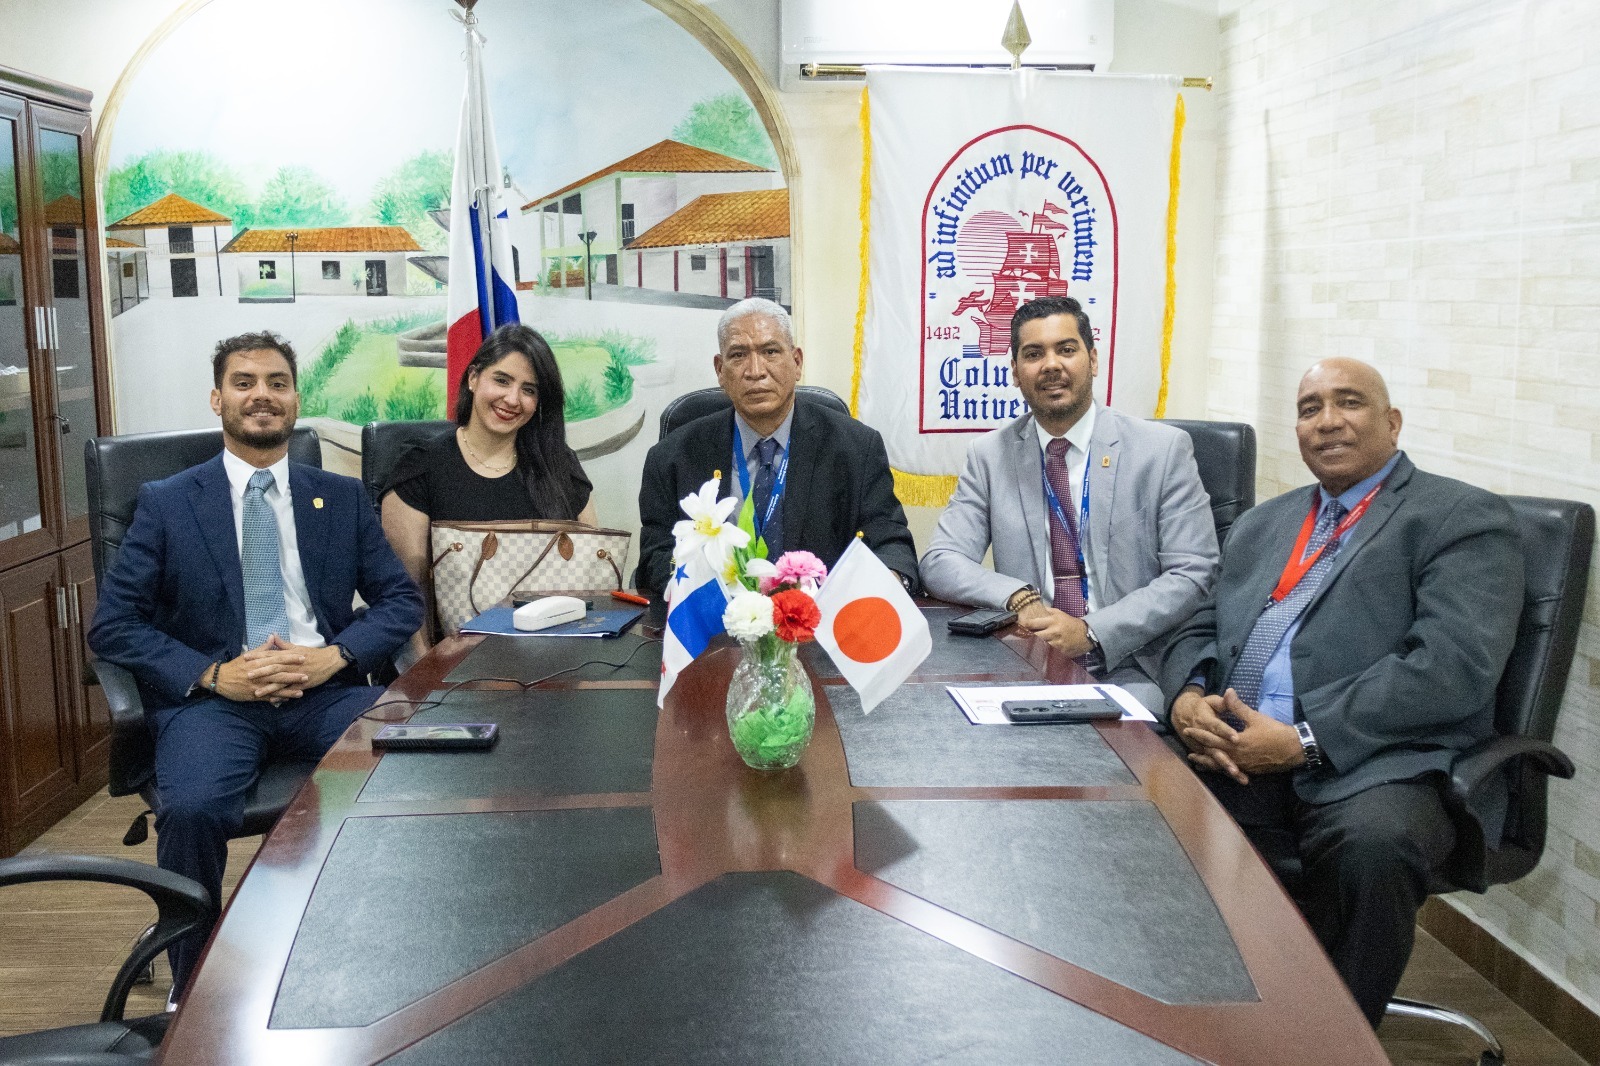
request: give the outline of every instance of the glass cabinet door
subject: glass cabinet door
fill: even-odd
[[[30,307],[24,279],[22,211],[25,200],[21,163],[23,146],[22,103],[0,95],[0,565],[28,554],[18,541],[30,534],[49,536],[42,531],[45,510],[31,385],[34,366],[30,366],[30,331],[43,328],[43,321],[36,308]]]
[[[45,288],[50,353],[54,369],[56,410],[55,423],[67,521],[88,514],[83,442],[99,434],[95,381],[93,318],[98,309],[92,306],[91,293],[91,240],[92,232],[83,185],[86,121],[80,116],[35,108],[37,131],[35,153],[42,212],[43,237],[48,256],[40,275]]]

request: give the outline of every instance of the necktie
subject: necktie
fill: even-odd
[[[774,438],[765,438],[757,442],[755,449],[758,462],[758,467],[752,488],[756,528],[766,543],[770,558],[775,559],[783,551],[783,505],[780,497],[770,519],[762,524],[772,497],[776,479],[776,470],[775,466],[779,444]]]
[[[1066,464],[1069,442],[1064,438],[1054,438],[1046,448],[1045,473],[1067,520],[1064,525],[1053,507],[1049,507],[1051,565],[1054,582],[1052,606],[1075,617],[1083,617],[1087,612],[1079,559],[1079,543],[1070,484]]]
[[[280,558],[280,539],[276,518],[264,495],[276,482],[270,470],[258,470],[251,477],[243,497],[241,562],[246,610],[246,647],[257,647],[274,633],[287,640],[289,631]]]
[[[1280,602],[1268,604],[1253,627],[1243,652],[1228,681],[1243,702],[1254,709],[1259,706],[1264,669],[1287,632],[1314,596],[1334,563],[1341,545],[1340,541],[1334,540],[1290,592]],[[1348,510],[1336,499],[1331,499],[1324,507],[1314,527],[1302,559],[1314,552],[1329,540]]]

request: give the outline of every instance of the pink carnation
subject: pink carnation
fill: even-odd
[[[791,551],[783,554],[776,562],[776,572],[773,579],[776,584],[809,585],[814,588],[827,577],[827,568],[814,554],[804,551]]]

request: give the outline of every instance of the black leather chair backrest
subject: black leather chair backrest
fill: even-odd
[[[1525,576],[1525,599],[1514,648],[1496,693],[1496,730],[1502,735],[1519,735],[1550,742],[1574,654],[1586,594],[1595,527],[1595,513],[1590,505],[1566,500],[1507,496],[1522,540]]]
[[[709,387],[682,395],[670,402],[661,412],[658,440],[693,420],[712,413],[729,409],[732,403],[720,387]],[[840,396],[821,386],[799,385],[797,389],[797,402],[817,403],[834,409],[846,415],[850,414],[849,406]]]
[[[388,480],[400,455],[412,444],[441,435],[455,426],[452,420],[373,422],[363,427],[361,435],[362,456],[361,460],[363,484],[373,504],[381,510],[380,494]]]
[[[1256,437],[1253,427],[1245,423],[1170,419],[1155,420],[1183,430],[1190,435],[1202,484],[1209,496],[1219,545],[1223,543],[1232,524],[1255,503],[1256,460]]]
[[[102,582],[107,568],[112,564],[134,513],[139,489],[146,483],[163,479],[211,459],[223,450],[222,430],[218,428],[91,438],[84,448],[93,564],[97,580]],[[311,428],[302,426],[293,431],[288,452],[291,461],[320,468],[322,464],[320,440]]]

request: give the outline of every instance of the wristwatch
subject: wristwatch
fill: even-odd
[[[1089,651],[1085,653],[1093,669],[1103,670],[1105,666],[1105,657],[1100,641],[1086,620],[1084,626],[1086,634],[1092,645]]]
[[[1305,759],[1305,767],[1312,772],[1316,772],[1322,768],[1324,761],[1320,748],[1308,723],[1304,721],[1298,721],[1295,725]]]
[[[332,646],[337,650],[347,666],[354,667],[358,664],[354,655],[342,643],[336,643]]]

